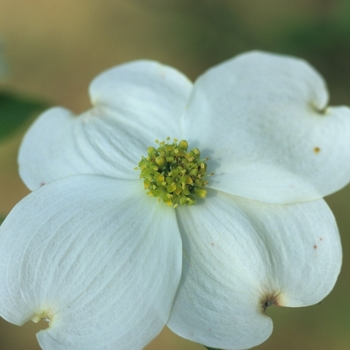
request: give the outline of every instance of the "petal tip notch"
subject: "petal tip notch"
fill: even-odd
[[[267,308],[274,305],[275,306],[283,306],[283,298],[281,292],[275,292],[273,293],[266,293],[260,300],[261,309],[265,315]]]
[[[44,308],[46,309],[41,309],[37,312],[34,315],[31,319],[34,323],[38,323],[41,321],[43,321],[47,323],[47,328],[48,328],[52,327],[53,322],[56,317],[56,314],[54,310],[49,308]]]

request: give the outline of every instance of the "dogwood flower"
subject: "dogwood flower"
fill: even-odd
[[[64,108],[52,108],[41,115],[26,134],[19,152],[20,175],[32,193],[17,204],[0,228],[0,316],[17,325],[42,319],[49,321],[49,327],[36,334],[40,345],[44,349],[142,349],[167,325],[178,335],[211,347],[226,349],[250,348],[266,340],[272,332],[272,321],[264,312],[269,305],[297,307],[318,303],[332,290],[341,267],[341,243],[333,215],[322,198],[346,185],[350,177],[350,110],[346,107],[328,108],[328,96],[324,81],[315,70],[302,60],[260,52],[253,52],[240,55],[207,71],[193,84],[175,69],[150,61],[136,61],[110,69],[95,78],[89,87],[93,108],[77,116]]]

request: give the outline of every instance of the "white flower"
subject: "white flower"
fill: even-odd
[[[341,267],[341,244],[333,215],[321,198],[345,186],[350,178],[350,110],[345,107],[327,107],[328,96],[323,79],[303,60],[252,51],[237,57],[209,70],[193,84],[176,70],[155,62],[141,61],[125,64],[102,73],[91,83],[90,92],[93,108],[77,117],[63,108],[53,108],[44,113],[29,130],[20,149],[19,160],[21,177],[32,192],[15,207],[0,228],[0,315],[10,322],[20,325],[29,320],[47,319],[51,327],[37,334],[42,349],[141,349],[158,334],[165,324],[181,336],[208,346],[225,349],[239,349],[252,347],[266,340],[272,331],[272,321],[263,313],[270,304],[295,307],[318,303],[330,292],[335,283]],[[140,178],[141,159],[156,139],[165,140],[169,137],[188,141],[189,149],[198,148],[201,152],[199,163],[206,162],[209,184],[197,204],[172,207],[148,195]],[[182,195],[190,189],[190,202],[195,189],[188,178],[168,183],[151,174],[173,206],[176,195],[167,186],[177,186]],[[145,184],[149,191],[158,189],[154,182],[149,185]]]

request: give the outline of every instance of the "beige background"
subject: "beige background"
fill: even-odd
[[[243,50],[258,48],[281,52],[291,52],[310,59],[328,79],[333,103],[350,104],[350,82],[346,40],[340,41],[337,47],[339,51],[329,58],[330,51],[327,45],[335,45],[334,40],[322,39],[332,28],[335,18],[340,14],[334,10],[340,1],[323,1],[247,0],[243,1],[193,0],[0,0],[0,29],[11,74],[1,87],[47,99],[52,105],[63,105],[78,113],[90,107],[86,88],[92,78],[104,69],[123,62],[140,58],[151,58],[176,67],[193,79],[210,66]],[[303,309],[269,308],[268,313],[274,320],[275,329],[271,338],[257,349],[264,350],[291,349],[350,350],[350,284],[349,280],[350,262],[350,187],[327,199],[338,221],[344,246],[344,266],[336,288],[321,304]],[[17,174],[16,155],[21,136],[27,126],[22,131],[0,144],[0,213],[7,214],[16,202],[28,193]],[[20,328],[0,320],[0,350],[39,350],[35,337],[36,332],[45,325],[28,323]],[[295,53],[292,44],[284,46],[283,34],[291,27],[310,23],[311,27],[315,21],[325,24],[327,30],[312,38],[309,44],[295,45]],[[183,340],[166,329],[147,349],[204,349],[199,345]],[[318,46],[312,46],[319,39]]]

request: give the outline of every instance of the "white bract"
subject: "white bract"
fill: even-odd
[[[256,52],[250,52],[239,56],[207,71],[193,84],[175,69],[150,61],[136,61],[113,68],[99,75],[90,85],[92,109],[78,116],[65,109],[53,108],[42,114],[26,134],[20,150],[19,159],[21,177],[33,192],[17,204],[0,228],[0,315],[10,322],[20,325],[30,320],[48,319],[50,327],[37,334],[42,349],[141,349],[155,337],[166,324],[178,335],[211,347],[225,349],[240,349],[253,347],[266,340],[272,332],[272,323],[264,310],[271,304],[294,307],[315,304],[324,298],[334,286],[341,267],[341,243],[333,215],[322,198],[346,185],[350,178],[350,110],[346,107],[328,108],[328,96],[324,82],[317,72],[304,61],[289,57]],[[175,166],[165,171],[162,164],[171,160],[160,157],[146,171],[142,164],[147,163],[156,139],[162,141],[168,138],[188,141],[189,150],[198,149],[199,165],[207,174],[193,179],[183,173],[175,180]],[[159,200],[146,193],[163,191]],[[194,193],[198,194],[197,202],[193,205]],[[194,157],[184,156],[191,164]],[[147,174],[140,180],[140,171]]]

